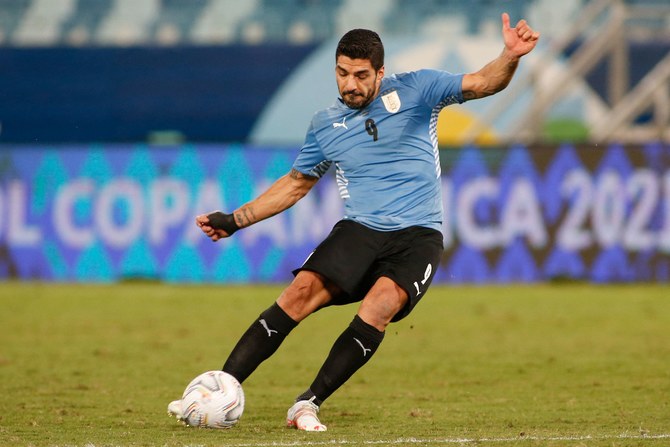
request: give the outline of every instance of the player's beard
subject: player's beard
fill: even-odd
[[[361,109],[365,107],[371,103],[375,97],[377,93],[376,82],[376,77],[374,87],[370,90],[366,96],[356,91],[347,91],[342,93],[342,100],[349,108],[354,109]]]

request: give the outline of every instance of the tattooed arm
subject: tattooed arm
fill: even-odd
[[[505,47],[500,55],[477,72],[464,75],[462,83],[463,96],[465,100],[476,99],[492,95],[504,89],[510,82],[518,65],[519,59],[524,55],[530,52],[536,45],[539,38],[539,33],[534,31],[523,19],[518,22],[515,28],[511,28],[509,15],[505,12],[502,16],[502,30]]]
[[[283,176],[276,181],[263,193],[255,199],[242,206],[229,215],[218,212],[200,215],[196,217],[196,223],[206,235],[214,241],[230,236],[236,229],[244,228],[275,215],[289,208],[306,195],[317,182],[318,178],[302,174],[293,168],[289,173]],[[216,219],[216,223],[212,222]]]

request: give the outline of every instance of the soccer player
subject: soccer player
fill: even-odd
[[[289,173],[280,178],[258,197],[229,214],[217,211],[195,217],[197,225],[213,242],[228,237],[237,231],[286,210],[307,194],[330,167],[334,165],[338,187],[345,204],[345,215],[301,267],[294,271],[295,278],[271,306],[261,313],[239,340],[222,368],[242,383],[260,364],[274,353],[288,334],[307,316],[326,306],[360,302],[357,313],[350,324],[337,339],[311,385],[299,395],[287,415],[287,426],[308,431],[326,431],[317,414],[322,403],[372,357],[382,341],[387,325],[406,317],[426,293],[440,260],[443,249],[440,168],[436,132],[437,117],[442,107],[495,94],[509,85],[521,57],[535,48],[539,35],[523,19],[511,28],[509,15],[502,14],[503,52],[477,72],[458,75],[436,70],[425,70],[386,76],[384,68],[384,47],[377,33],[362,29],[349,30],[339,41],[335,56],[335,75],[340,97],[332,106],[315,114],[309,127],[304,144]],[[169,410],[179,418],[180,406],[176,400]]]

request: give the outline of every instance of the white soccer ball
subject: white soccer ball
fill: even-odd
[[[199,375],[188,384],[182,396],[182,418],[188,426],[224,429],[232,427],[238,422],[244,410],[245,398],[241,384],[231,375],[221,371],[209,371]]]

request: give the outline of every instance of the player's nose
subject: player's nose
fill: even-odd
[[[356,79],[352,76],[353,77],[348,77],[346,80],[345,87],[344,91],[356,91],[357,89],[357,84]]]

